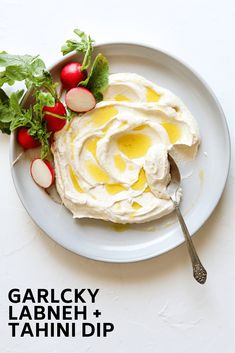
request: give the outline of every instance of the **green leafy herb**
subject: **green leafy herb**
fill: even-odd
[[[0,72],[0,88],[4,84],[13,85],[17,81],[25,81],[26,86],[28,89],[33,88],[43,87],[50,91],[53,96],[56,97],[56,93],[55,86],[52,81],[51,75],[46,69],[45,64],[39,56],[21,55],[15,55],[9,54],[5,52],[0,52],[0,66],[6,69]]]
[[[65,55],[73,51],[77,51],[76,52],[85,54],[84,57],[82,65],[81,70],[86,70],[90,66],[92,50],[93,50],[93,46],[92,46],[94,42],[89,35],[87,35],[79,29],[75,29],[74,32],[80,39],[80,41],[74,40],[67,40],[65,44],[61,47],[61,51],[63,55]]]
[[[9,100],[9,104],[12,110],[14,111],[15,115],[20,115],[22,113],[22,109],[20,103],[21,100],[23,96],[24,92],[24,90],[21,90],[14,92],[10,95]]]
[[[103,92],[107,87],[108,83],[109,67],[108,60],[102,54],[98,54],[95,58],[91,67],[90,72],[86,80],[82,81],[79,85],[83,86],[90,90],[94,95],[97,102],[101,101],[103,98]],[[72,40],[67,40],[65,44],[61,48],[63,55],[70,53],[70,52],[75,51],[80,54],[83,53],[84,57],[82,65],[82,70],[87,70],[91,63],[91,58],[93,49],[93,45],[94,41],[87,35],[83,32],[78,29],[74,29],[74,33],[80,37],[80,41]]]
[[[10,98],[7,96],[5,92],[1,89],[0,90],[0,130],[5,133],[10,134],[13,129],[14,131],[13,123],[17,125],[17,121],[22,119],[22,113],[19,102],[23,96],[24,90],[18,91],[14,93],[11,94]]]
[[[4,133],[10,134],[10,121],[11,121],[9,116],[13,115],[12,114],[12,112],[10,108],[9,107],[9,99],[8,97],[2,89],[0,87],[0,131],[2,131]]]
[[[81,82],[80,83],[80,84],[88,89],[93,93],[95,97],[97,102],[101,101],[103,98],[103,94],[102,94],[107,87],[108,86],[109,66],[107,58],[103,55],[102,54],[98,54],[95,59],[91,68],[90,73],[87,78],[87,79]]]
[[[46,158],[49,152],[50,148],[49,142],[48,140],[51,134],[50,132],[47,132],[46,123],[43,119],[43,107],[46,106],[54,106],[55,104],[55,100],[51,93],[49,92],[37,91],[35,94],[35,103],[33,107],[33,118],[30,123],[30,125],[29,134],[33,136],[40,141],[41,145],[41,158],[44,159]]]
[[[6,93],[5,93],[3,89],[0,88],[0,100],[1,104],[6,104],[8,101],[8,97]]]
[[[29,134],[39,140],[41,144],[41,158],[44,159],[49,152],[49,144],[48,139],[50,135],[47,131],[46,124],[43,120],[43,108],[46,104],[48,106],[52,106],[55,104],[54,97],[50,93],[46,93],[41,91],[37,91],[35,95],[35,102],[34,106],[27,109],[23,109],[20,103],[25,90],[21,90],[13,93],[8,97],[2,89],[0,89],[0,129],[2,132],[10,134],[11,132],[20,127],[27,127],[29,130]]]
[[[41,118],[42,120],[43,116],[42,110],[44,106],[54,106],[55,104],[55,100],[51,93],[48,92],[38,91],[35,94],[36,102],[33,107],[33,109],[37,117]]]
[[[50,132],[47,132],[46,126],[46,122],[42,120],[41,121],[39,116],[36,116],[36,118],[32,119],[30,123],[29,134],[39,140],[41,145],[41,159],[45,159],[47,156],[50,150],[49,140],[48,142],[48,140],[51,134]]]
[[[21,101],[25,90],[21,90],[13,93],[8,97],[2,88],[0,88],[0,131],[9,134],[14,130],[20,127],[24,127],[28,128],[29,134],[40,141],[41,145],[41,157],[42,159],[46,158],[50,148],[48,140],[50,134],[47,130],[46,123],[43,119],[43,106],[54,106],[57,97],[56,90],[56,84],[53,83],[51,75],[46,69],[45,64],[39,56],[21,55],[12,55],[5,52],[0,52],[0,66],[6,69],[0,72],[0,87],[5,84],[12,85],[17,81],[24,81],[27,88],[32,90],[36,102],[27,109],[22,108]]]

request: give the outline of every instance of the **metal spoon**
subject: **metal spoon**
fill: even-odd
[[[193,275],[196,280],[201,284],[205,284],[207,277],[207,272],[201,263],[194,246],[190,235],[187,227],[185,223],[179,207],[179,203],[176,196],[178,190],[180,186],[181,178],[179,170],[173,158],[168,154],[168,158],[170,165],[171,182],[168,184],[167,191],[170,197],[174,204],[176,213],[182,230],[184,235],[187,246],[191,260],[193,269]]]

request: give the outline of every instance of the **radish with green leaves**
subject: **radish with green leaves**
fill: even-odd
[[[42,59],[38,56],[10,54],[4,51],[0,51],[0,132],[10,134],[16,129],[17,142],[25,149],[34,148],[40,146],[40,156],[43,161],[50,153],[50,143],[53,138],[52,133],[60,130],[71,117],[70,111],[66,113],[65,105],[58,101],[57,86]],[[94,42],[90,36],[78,29],[74,29],[74,33],[78,36],[78,40],[74,39],[66,41],[61,50],[64,55],[74,51],[82,58],[81,62],[71,62],[64,66],[61,73],[61,80],[63,85],[68,91],[66,97],[66,103],[71,110],[81,113],[88,111],[95,107],[95,104],[103,99],[103,93],[107,87],[108,83],[109,67],[107,59],[99,52],[92,61],[93,44]],[[31,90],[32,99],[30,99],[30,104],[24,104],[25,90],[20,90],[7,94],[4,85],[13,85],[18,81],[24,82],[28,90]]]

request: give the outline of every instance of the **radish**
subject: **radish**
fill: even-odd
[[[22,127],[18,129],[17,138],[18,143],[25,149],[29,149],[39,147],[40,145],[40,144],[39,140],[35,139],[34,137],[30,135],[28,131],[30,129],[23,127]]]
[[[72,110],[76,112],[86,112],[94,108],[96,104],[96,101],[94,95],[87,89],[83,87],[77,87],[69,90],[66,95],[65,98],[66,103],[68,107]]]
[[[30,172],[32,177],[36,184],[43,188],[47,188],[51,186],[54,182],[55,178],[55,173],[54,169],[51,164],[48,160],[43,160],[39,158],[35,158],[31,163],[30,168]]]
[[[67,64],[62,68],[61,72],[60,77],[62,84],[66,90],[76,87],[77,87],[80,82],[86,79],[87,75],[87,73],[84,69],[84,71],[81,70],[81,66],[83,66],[78,62],[72,62]]]
[[[52,115],[48,114],[44,114],[44,119],[47,123],[47,130],[51,132],[55,132],[61,130],[64,126],[66,123],[66,119],[56,117]],[[63,104],[59,101],[57,101],[54,106],[50,107],[48,106],[44,106],[43,108],[43,112],[46,112],[62,116],[66,116],[66,110]]]

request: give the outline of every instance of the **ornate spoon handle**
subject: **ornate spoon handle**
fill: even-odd
[[[205,284],[207,277],[207,272],[201,263],[201,262],[198,256],[187,227],[184,220],[177,202],[173,201],[175,206],[175,210],[184,235],[191,260],[193,269],[193,275],[196,280],[201,284]]]

